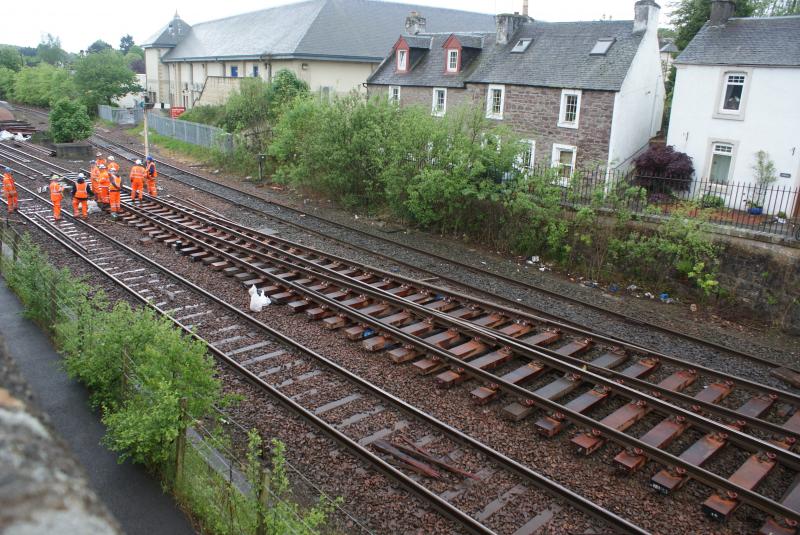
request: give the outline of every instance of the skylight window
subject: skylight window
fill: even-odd
[[[524,39],[519,39],[511,51],[513,53],[521,53],[525,51],[529,46],[533,39],[527,38],[522,38]]]
[[[605,55],[608,51],[614,41],[614,38],[605,38],[601,39],[598,39],[590,53],[590,55]]]

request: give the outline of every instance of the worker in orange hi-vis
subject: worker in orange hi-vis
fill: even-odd
[[[5,167],[3,177],[3,191],[7,204],[8,213],[11,213],[18,209],[18,194],[13,176],[12,175],[12,169],[8,167]]]
[[[75,218],[79,217],[79,207],[82,207],[82,216],[85,220],[87,216],[88,206],[88,190],[83,173],[79,174],[73,190],[73,199],[72,203],[73,207],[73,214]]]
[[[63,186],[59,181],[59,177],[55,174],[51,176],[49,188],[50,194],[50,199],[53,205],[53,215],[55,222],[60,221],[61,217],[61,204],[63,197]]]
[[[97,152],[95,162],[95,166],[105,165],[107,164],[106,159],[103,158],[101,152]]]
[[[146,180],[147,180],[148,193],[150,196],[157,197],[157,187],[156,180],[158,175],[155,162],[152,156],[147,156],[147,167],[146,165],[147,176]]]
[[[131,195],[131,200],[135,202],[138,194],[138,201],[141,202],[143,198],[143,188],[146,175],[146,171],[142,164],[142,160],[137,159],[134,166],[131,168],[130,175],[131,186],[132,190]]]
[[[91,167],[90,174],[91,189],[94,195],[96,195],[98,190],[98,184],[100,172],[99,164],[96,164]]]
[[[118,174],[112,170],[109,176],[109,195],[110,207],[112,215],[112,218],[116,219],[121,207],[120,200],[122,185],[122,181]]]
[[[105,165],[102,164],[98,166],[100,170],[97,183],[97,190],[95,191],[95,195],[98,205],[107,205],[109,202],[109,186],[110,182],[108,173]]]
[[[116,163],[114,156],[110,155],[108,158],[107,168],[110,172],[112,169],[115,173],[119,174],[120,165],[117,161]]]

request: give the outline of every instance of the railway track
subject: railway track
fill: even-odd
[[[368,268],[247,229],[213,213],[159,199],[148,199],[142,208],[126,203],[127,221],[147,233],[153,241],[169,244],[185,255],[244,283],[262,286],[276,301],[356,340],[372,351],[386,351],[395,362],[412,362],[422,373],[434,375],[442,387],[462,385],[476,378],[484,383],[471,391],[480,404],[498,399],[515,400],[504,408],[504,415],[515,419],[540,414],[536,426],[541,434],[551,437],[572,423],[582,429],[572,440],[576,450],[586,455],[613,441],[623,448],[613,461],[628,470],[639,469],[646,460],[655,460],[666,467],[651,478],[652,486],[663,493],[675,491],[691,477],[714,489],[702,506],[711,517],[725,520],[743,501],[781,520],[770,520],[762,532],[794,532],[800,496],[796,480],[786,486],[785,498],[776,501],[756,492],[756,487],[778,472],[796,474],[800,466],[793,450],[799,427],[798,398],[792,394],[729,377],[712,370],[692,368],[677,359],[642,352],[642,348],[595,335],[588,341],[580,330],[513,317],[515,311],[467,301],[462,296],[413,281],[393,280]],[[710,458],[735,451],[746,460],[729,477],[702,468]],[[691,433],[697,436],[686,449],[674,455],[666,451],[668,444]]]
[[[669,335],[706,348],[766,367],[777,377],[795,387],[800,387],[800,371],[748,351],[702,338],[593,303],[557,292],[550,289],[459,261],[446,255],[397,241],[312,213],[306,212],[285,204],[268,200],[241,189],[206,178],[189,170],[158,160],[160,174],[225,201],[260,214],[296,228],[339,243],[348,248],[362,252],[417,271],[426,272],[441,280],[485,295],[485,290],[455,277],[450,277],[445,273],[401,260],[396,257],[356,243],[351,239],[334,235],[330,230],[338,229],[390,245],[389,250],[398,246],[433,260],[432,264],[456,265],[460,268],[475,274],[492,278],[525,292],[529,291],[607,315],[635,327],[642,327]],[[137,158],[143,158],[143,153],[96,134],[92,141],[97,147],[131,161]],[[516,308],[523,307],[535,314],[582,328],[586,326],[550,312],[546,309],[517,301],[497,295],[491,295],[492,299]],[[322,231],[309,225],[309,218],[319,221],[326,230]],[[21,109],[42,116],[47,116],[46,112],[17,105]],[[281,212],[287,212],[302,218],[302,223],[285,217]],[[634,343],[622,337],[606,334],[622,342]]]
[[[642,529],[406,403],[275,330],[231,304],[224,301],[89,224],[69,217],[57,225],[52,219],[50,205],[28,188],[17,186],[31,196],[22,204],[21,216],[145,304],[171,319],[181,329],[205,343],[220,361],[309,422],[346,449],[419,497],[422,501],[459,524],[466,532],[528,534],[542,529],[569,530],[581,525],[618,533],[647,533]],[[529,504],[547,504],[533,509]]]

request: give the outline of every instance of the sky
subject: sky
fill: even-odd
[[[111,0],[82,0],[75,2],[60,0],[41,0],[29,2],[9,1],[5,2],[4,22],[0,37],[0,43],[35,47],[46,33],[50,33],[60,38],[63,48],[70,52],[77,52],[86,48],[98,38],[118,47],[121,36],[131,34],[137,44],[143,42],[171,20],[176,11],[187,23],[192,24],[292,2],[285,0],[233,0],[209,2],[199,2],[195,0],[139,0],[123,3]],[[616,20],[629,20],[633,18],[634,0],[529,0],[529,15],[537,19],[550,21],[593,20],[609,17]],[[522,11],[522,0],[409,0],[402,2],[490,13]],[[662,4],[661,25],[667,25],[666,0]]]

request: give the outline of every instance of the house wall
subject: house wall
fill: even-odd
[[[329,87],[334,94],[345,94],[355,89],[360,92],[365,92],[363,85],[376,66],[376,64],[338,61],[290,60],[272,60],[272,71],[273,75],[282,69],[287,69],[309,84],[311,91],[319,91],[323,87]],[[306,65],[305,70],[302,65]]]
[[[155,93],[155,106],[159,108],[162,107],[169,107],[170,97],[170,77],[167,65],[161,61],[161,57],[171,49],[166,48],[145,48],[146,91]]]
[[[633,157],[647,147],[649,141],[660,129],[663,112],[665,93],[663,73],[661,66],[656,27],[648,27],[615,100],[610,146],[608,157],[609,167],[623,169],[629,166]]]
[[[432,110],[433,98],[433,88],[429,87],[409,86],[404,86],[401,88],[400,101],[401,106],[419,106],[427,110]],[[462,88],[447,88],[446,109],[449,112],[458,107],[465,104],[472,104],[473,94]],[[371,96],[376,94],[383,95],[388,99],[389,93],[389,86],[370,86],[367,93]]]
[[[202,92],[198,95],[197,99],[192,106],[213,105],[217,105],[224,104],[232,93],[239,90],[241,82],[241,78],[209,76],[203,85]]]
[[[708,179],[711,160],[711,142],[728,142],[734,146],[729,183],[756,183],[752,167],[755,162],[755,153],[760,150],[766,150],[775,164],[776,172],[790,175],[778,178],[772,187],[800,188],[800,101],[797,97],[797,89],[800,85],[800,68],[763,68],[741,69],[718,66],[677,65],[677,73],[667,142],[678,150],[686,153],[692,158],[697,179]],[[723,88],[723,73],[738,70],[747,72],[749,85],[745,87],[743,120],[720,118],[716,113]],[[734,189],[721,186],[716,193],[732,202]]]

